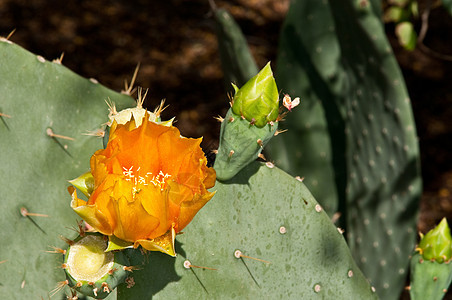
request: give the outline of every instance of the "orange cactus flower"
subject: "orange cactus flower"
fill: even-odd
[[[170,125],[163,125],[152,122],[145,118],[137,128],[133,119],[123,124],[113,122],[107,147],[98,151],[90,158],[91,174],[81,176],[93,177],[94,185],[88,193],[88,202],[79,199],[74,188],[69,188],[72,198],[71,206],[87,223],[103,234],[110,236],[110,240],[121,240],[129,243],[136,247],[140,245],[147,250],[163,252],[174,256],[174,235],[188,225],[195,215],[215,194],[206,190],[214,186],[216,177],[214,169],[207,167],[207,160],[200,146],[201,140],[181,137],[178,129]],[[85,177],[84,182],[93,185]]]

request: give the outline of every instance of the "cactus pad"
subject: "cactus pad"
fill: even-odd
[[[411,258],[411,276],[410,295],[412,300],[421,300],[425,299],[434,300],[441,300],[445,295],[452,281],[452,265],[451,261],[440,263],[434,260],[432,261],[424,260],[421,254],[417,253]]]
[[[75,227],[77,217],[70,207],[70,198],[67,193],[68,180],[74,178],[89,168],[89,160],[94,151],[102,147],[101,139],[83,134],[100,129],[103,123],[107,122],[108,107],[104,101],[109,97],[120,109],[134,104],[133,99],[110,90],[102,86],[95,81],[82,78],[57,62],[46,61],[43,57],[35,55],[4,39],[0,39],[0,79],[0,111],[11,118],[1,117],[0,128],[0,165],[2,170],[0,196],[0,210],[2,215],[0,219],[1,233],[0,261],[4,261],[0,266],[0,293],[4,299],[35,299],[40,297],[47,299],[50,292],[64,277],[64,271],[56,269],[63,263],[60,255],[45,253],[53,247],[66,248],[59,235],[72,237],[76,234],[67,227]],[[34,212],[48,217],[34,215]],[[59,136],[74,138],[69,140]]]
[[[228,91],[232,91],[230,84],[233,83],[240,86],[246,83],[250,78],[258,73],[258,68],[251,53],[246,40],[240,28],[231,15],[226,10],[214,8],[214,16],[216,23],[217,29],[218,45],[224,77],[225,84]]]
[[[284,143],[285,148],[271,158],[291,172],[306,177],[305,182],[318,200],[330,209],[337,208],[342,214],[341,221],[345,227],[349,244],[355,259],[383,299],[398,299],[408,273],[409,256],[414,246],[417,214],[421,187],[419,164],[419,155],[414,122],[409,99],[401,73],[386,37],[380,17],[380,9],[378,1],[292,1],[282,32],[276,75],[278,86],[285,92],[302,97],[302,108],[287,117],[287,122],[280,124],[289,128],[289,132],[273,140],[275,152]]]
[[[283,298],[324,299],[334,297],[340,299],[374,299],[376,295],[354,262],[343,237],[303,184],[272,165],[255,162],[246,167],[228,183],[217,182],[215,187],[216,195],[198,214],[182,235],[178,236],[176,247],[178,254],[176,259],[157,253],[151,253],[142,257],[139,253],[130,251],[131,264],[139,266],[140,270],[134,271],[132,275],[135,285],[130,288],[119,286],[118,299],[148,299],[155,297],[168,299],[197,297],[208,299],[217,298],[228,299]]]

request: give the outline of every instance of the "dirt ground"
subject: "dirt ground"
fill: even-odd
[[[130,79],[137,63],[141,63],[136,85],[150,89],[146,105],[153,109],[164,97],[170,105],[166,112],[166,116],[176,116],[177,124],[183,135],[195,137],[204,136],[203,146],[205,150],[215,149],[217,145],[219,125],[212,117],[220,114],[224,115],[228,106],[223,84],[214,25],[207,0],[184,0],[150,1],[144,0],[116,1],[0,0],[0,36],[7,36],[12,30],[17,29],[11,40],[27,49],[48,59],[58,58],[64,52],[63,64],[84,77],[95,78],[104,85],[118,91],[124,88],[124,79]],[[387,32],[403,72],[412,101],[421,150],[424,187],[418,229],[424,233],[444,216],[452,220],[452,124],[452,91],[450,84],[452,77],[452,62],[437,58],[420,50],[409,52],[399,47],[395,38],[393,25],[387,25]],[[223,1],[217,0],[215,4],[229,10],[237,20],[244,32],[259,66],[263,66],[267,60],[275,61],[279,31],[289,4],[289,0],[241,0]],[[429,27],[425,42],[428,47],[443,54],[452,55],[452,19],[442,7],[434,7],[431,12]],[[420,11],[424,9],[424,1],[420,1]],[[416,29],[420,28],[420,21],[416,21]]]

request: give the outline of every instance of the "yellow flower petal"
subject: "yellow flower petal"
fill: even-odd
[[[97,209],[95,205],[86,205],[86,202],[82,200],[77,198],[77,195],[74,187],[68,187],[69,194],[70,192],[72,196],[71,206],[76,213],[84,220],[90,225],[103,234],[108,235],[112,235],[112,229],[109,223],[107,218],[105,216],[101,211]]]
[[[143,248],[149,251],[159,251],[174,257],[176,256],[174,245],[175,237],[176,233],[173,227],[168,232],[161,236],[157,238],[150,240],[137,240],[136,244],[140,244]]]
[[[114,230],[114,235],[120,239],[133,242],[139,239],[145,239],[149,237],[159,225],[160,221],[157,216],[149,214],[144,208],[137,194],[135,199],[131,195],[121,194],[122,191],[127,190],[132,193],[131,188],[125,188],[123,187],[129,183],[120,181],[118,183],[117,191],[115,192],[116,204],[117,225]],[[166,232],[166,229],[162,234]]]
[[[198,211],[214,196],[215,192],[209,193],[209,192],[205,194],[201,196],[202,195],[196,195],[194,199],[191,201],[187,201],[182,203],[180,207],[180,213],[178,221],[179,230],[181,230],[192,221],[193,218]]]

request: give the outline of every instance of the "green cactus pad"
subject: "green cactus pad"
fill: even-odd
[[[258,68],[251,53],[246,40],[234,18],[224,9],[214,9],[214,16],[217,27],[217,31],[218,45],[225,82],[227,90],[232,92],[231,86],[231,82],[241,86],[258,73]]]
[[[439,263],[450,260],[452,252],[452,239],[450,231],[446,218],[443,218],[441,222],[433,229],[428,232],[425,236],[421,236],[421,240],[417,249],[422,255],[425,260],[435,260]]]
[[[449,261],[442,263],[440,263],[434,260],[433,261],[425,260],[420,253],[416,253],[411,259],[411,276],[410,295],[412,300],[422,300],[426,299],[433,300],[438,300],[443,299],[452,281],[452,263]]]
[[[267,126],[260,128],[255,126],[251,126],[248,121],[235,114],[229,109],[223,121],[221,126],[219,147],[214,166],[218,180],[225,181],[230,179],[237,174],[240,170],[253,161],[257,159],[263,148],[274,135],[278,127],[278,121],[272,125],[268,124]]]
[[[113,252],[106,252],[108,238],[100,234],[93,234],[87,233],[85,236],[75,239],[73,245],[69,246],[66,252],[64,261],[65,265],[66,276],[69,282],[69,286],[73,288],[82,294],[88,296],[98,299],[104,299],[120,284],[125,282],[129,272],[123,267],[129,267],[129,263],[123,252],[119,251]]]
[[[333,214],[337,209],[342,215],[339,221],[346,230],[348,243],[357,262],[383,299],[398,299],[408,274],[409,256],[415,244],[416,226],[421,188],[418,147],[415,127],[408,94],[405,87],[403,78],[386,36],[381,19],[381,4],[377,1],[341,1],[293,0],[282,29],[276,74],[278,87],[284,92],[302,97],[304,108],[287,115],[285,122],[281,122],[281,127],[289,129],[287,133],[277,137],[268,145],[272,152],[269,158],[275,160],[276,164],[294,175],[303,176],[308,187],[319,201]]]
[[[121,109],[134,104],[134,99],[105,88],[94,80],[84,79],[58,63],[45,60],[43,57],[35,55],[8,41],[0,39],[0,111],[11,118],[2,117],[0,124],[0,164],[3,173],[0,177],[0,218],[1,234],[0,261],[4,261],[0,266],[0,295],[5,299],[48,299],[51,290],[65,278],[64,271],[58,268],[61,264],[61,255],[46,253],[53,246],[64,249],[66,245],[58,236],[73,236],[74,232],[69,228],[75,226],[77,217],[70,207],[70,197],[67,192],[68,180],[73,179],[89,169],[89,161],[92,154],[102,146],[102,142],[98,137],[83,135],[101,128],[102,124],[108,121],[108,107],[104,101],[109,98]],[[22,206],[31,213],[45,214],[49,217],[24,216],[19,212]],[[49,127],[53,133],[74,138],[70,140],[49,136]]]
[[[143,257],[136,251],[129,255],[131,263],[140,267],[131,275],[135,285],[129,288],[122,286],[118,287],[118,299],[175,299],[179,298],[226,299],[371,299],[378,298],[353,260],[341,232],[331,222],[329,218],[302,183],[270,164],[255,162],[246,167],[228,183],[217,182],[215,189],[217,193],[177,239],[176,249],[178,254],[175,259],[159,253],[151,253]],[[260,261],[239,255],[238,250],[244,255],[264,260]]]
[[[237,115],[243,117],[257,127],[262,128],[271,122],[275,122],[279,114],[279,95],[275,80],[269,62],[258,74],[249,80],[239,89],[234,85],[235,92],[236,92],[233,98],[232,111]]]

